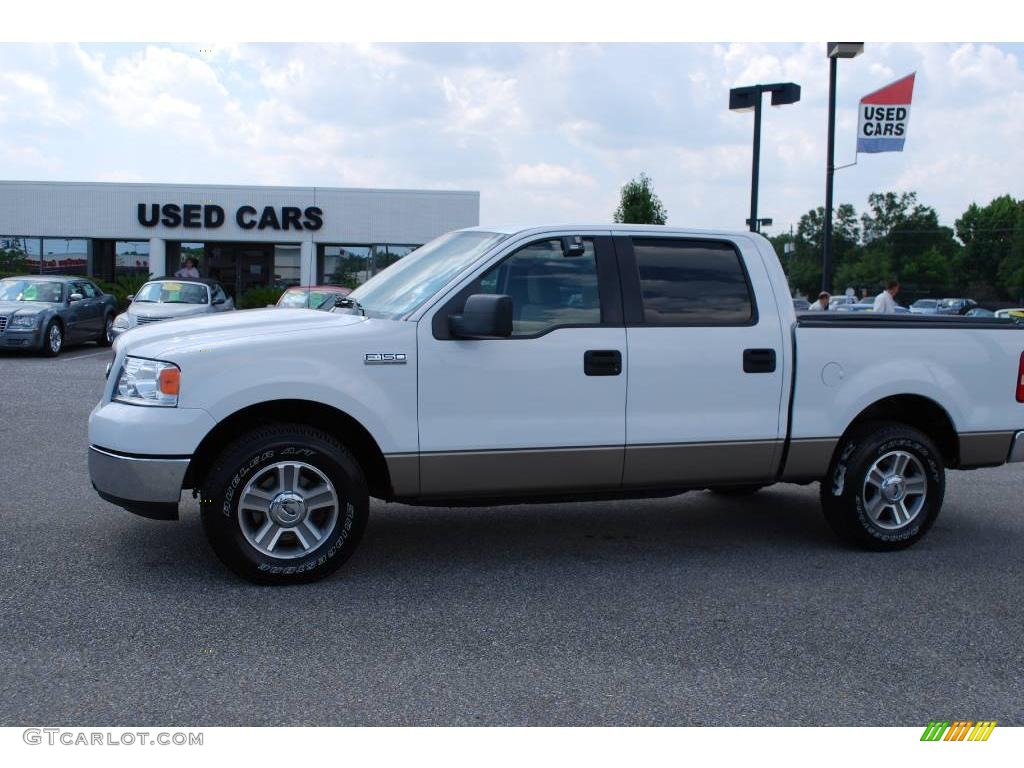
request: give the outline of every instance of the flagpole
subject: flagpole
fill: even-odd
[[[833,229],[832,220],[834,164],[835,104],[836,95],[837,61],[836,57],[829,57],[829,87],[826,185],[823,239],[822,292],[830,292]]]
[[[822,291],[830,292],[833,243],[833,228],[832,215],[833,201],[834,155],[837,62],[839,58],[853,58],[861,54],[864,46],[862,42],[828,42],[826,49],[826,54],[829,61],[829,89],[826,186],[825,215],[823,238]]]

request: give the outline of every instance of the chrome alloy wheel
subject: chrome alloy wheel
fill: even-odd
[[[291,559],[308,555],[326,541],[337,525],[340,508],[338,496],[332,483],[318,468],[303,462],[279,462],[258,470],[245,486],[240,496],[239,509],[239,524],[245,538],[252,547],[266,556],[279,559]]]
[[[112,343],[113,339],[113,316],[108,316],[105,322],[105,340],[108,345]]]
[[[867,473],[862,490],[862,497],[865,511],[874,524],[886,530],[896,530],[906,527],[920,514],[926,500],[928,483],[923,465],[913,454],[903,451],[890,451],[876,460]]]
[[[59,325],[55,323],[50,328],[47,337],[47,342],[52,353],[56,354],[61,350],[63,339],[62,331]]]

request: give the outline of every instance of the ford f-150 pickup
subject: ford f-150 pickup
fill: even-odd
[[[943,501],[947,469],[968,469],[1024,460],[1024,329],[1008,320],[859,313],[795,314],[784,273],[770,244],[760,235],[625,225],[460,230],[435,239],[366,282],[329,313],[297,308],[238,312],[131,329],[117,340],[105,390],[89,421],[89,470],[100,496],[146,518],[176,519],[183,489],[198,496],[204,530],[218,558],[244,578],[263,583],[307,582],[333,572],[353,553],[368,519],[370,497],[411,504],[444,505],[661,496],[697,489],[744,494],[776,482],[818,483],[825,518],[843,541],[874,550],[898,550],[919,540],[935,521]]]

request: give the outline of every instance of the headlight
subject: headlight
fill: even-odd
[[[126,357],[120,372],[113,399],[117,401],[138,405],[172,407],[177,405],[180,383],[180,369],[171,363],[132,357]]]
[[[37,327],[39,315],[37,314],[15,314],[12,318],[10,324],[13,327],[21,327],[32,328]]]
[[[131,322],[127,313],[122,313],[116,317],[113,323],[113,327],[120,330],[131,328]]]

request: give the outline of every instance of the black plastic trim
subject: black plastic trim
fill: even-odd
[[[971,328],[1006,330],[1024,330],[1024,324],[1019,324],[1010,319],[933,315],[875,314],[871,313],[827,311],[829,312],[798,313],[796,323],[797,328],[833,328],[837,327],[858,328],[904,328],[927,329]],[[868,318],[863,315],[873,315]]]
[[[108,494],[100,490],[93,485],[94,489],[101,498],[108,502],[121,507],[127,511],[142,517],[149,519],[167,521],[175,521],[179,519],[178,502],[149,502],[125,499]]]

